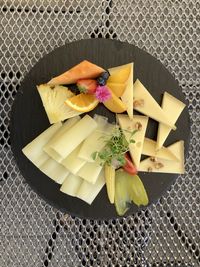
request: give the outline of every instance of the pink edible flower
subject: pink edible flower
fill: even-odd
[[[97,86],[95,94],[96,98],[100,101],[98,102],[104,102],[110,99],[111,98],[111,94],[107,87],[105,86]]]

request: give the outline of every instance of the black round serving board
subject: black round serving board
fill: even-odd
[[[12,108],[11,121],[11,146],[20,171],[26,180],[39,195],[49,203],[65,212],[76,216],[95,219],[110,219],[118,217],[116,213],[114,205],[109,204],[105,186],[91,205],[87,204],[83,201],[60,192],[60,186],[45,175],[30,162],[22,153],[22,148],[35,138],[40,133],[50,126],[39,95],[36,89],[36,85],[47,82],[53,77],[63,72],[82,61],[86,59],[104,68],[107,68],[124,64],[134,61],[134,81],[137,77],[142,82],[156,100],[161,103],[162,96],[165,90],[185,103],[185,100],[181,90],[174,78],[161,63],[149,54],[133,45],[113,40],[103,39],[90,39],[70,43],[57,49],[45,56],[32,68],[23,81],[17,94]],[[150,204],[160,198],[163,194],[175,180],[177,176],[176,174],[141,173],[139,175],[143,182],[149,197]],[[190,131],[189,114],[186,106],[177,122],[177,130],[170,133],[165,145],[171,144],[178,140],[183,139],[185,142],[185,152],[188,151]],[[110,121],[114,121],[115,115],[107,110],[103,105],[99,105],[95,110],[89,113],[92,115],[96,113],[104,115],[108,117]],[[151,138],[156,138],[157,128],[157,122],[150,120],[146,135]],[[133,204],[126,215],[132,214],[139,210],[137,206]]]

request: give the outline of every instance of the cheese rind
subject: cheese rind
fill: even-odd
[[[131,133],[139,127],[140,127],[132,137],[135,141],[135,143],[131,143],[129,146],[130,154],[133,161],[136,167],[139,167],[140,160],[142,152],[143,144],[147,126],[148,122],[148,117],[139,115],[134,115],[132,121],[127,115],[121,114],[117,114],[117,119],[122,130],[128,143],[131,137]]]
[[[179,160],[180,161],[171,161],[163,159],[157,159],[156,161],[152,161],[151,158],[148,158],[140,162],[139,169],[137,170],[144,172],[148,172],[167,173],[174,173],[183,174],[184,172],[184,141],[181,140],[167,147],[173,154],[177,154],[176,155]]]
[[[157,158],[168,159],[166,160],[178,161],[177,157],[167,148],[165,147],[161,147],[160,150],[156,150],[157,142],[148,138],[145,138],[144,141],[142,152],[143,155],[149,156]]]
[[[133,108],[139,112],[157,121],[169,126],[171,128],[175,130],[176,128],[175,126],[167,116],[160,106],[159,105],[148,91],[141,82],[137,79],[133,86],[133,94],[134,98],[133,101]]]
[[[173,96],[166,92],[165,92],[163,96],[162,103],[162,108],[168,118],[170,118],[171,122],[175,124],[183,110],[185,106],[185,104]],[[156,149],[160,149],[163,145],[169,134],[171,130],[172,129],[168,126],[162,123],[159,123],[157,135],[157,145]]]

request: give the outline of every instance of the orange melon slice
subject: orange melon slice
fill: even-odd
[[[124,83],[117,83],[109,82],[106,84],[117,97],[121,97],[125,90],[126,86],[126,84]]]
[[[88,79],[97,78],[101,73],[105,71],[104,69],[86,60],[85,60],[81,62],[80,63],[69,70],[58,76],[51,79],[48,83],[53,85],[72,84],[77,82],[77,80],[82,79]]]

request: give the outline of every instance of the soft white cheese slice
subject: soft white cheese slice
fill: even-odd
[[[144,141],[142,152],[143,155],[159,158],[170,160],[176,161],[177,160],[178,160],[175,154],[172,153],[168,148],[164,147],[162,147],[158,150],[156,150],[156,145],[157,145],[156,141],[152,140],[148,138],[145,138]]]
[[[78,171],[77,175],[78,175],[82,178],[90,183],[94,184],[95,183],[96,183],[98,177],[102,169],[102,167],[99,163],[95,161],[96,162],[88,162],[84,164],[82,168]]]
[[[172,153],[176,155],[179,160],[180,161],[174,161],[162,159],[152,158],[151,157],[144,160],[140,162],[139,169],[139,171],[148,172],[167,173],[174,173],[183,174],[184,172],[184,141],[181,140],[169,146],[168,148]]]
[[[183,110],[185,106],[185,104],[176,98],[169,94],[170,93],[165,92],[163,96],[162,103],[162,108],[168,118],[170,118],[170,121],[174,124],[175,124]],[[159,123],[157,135],[157,148],[155,149],[160,149],[163,145],[169,134],[172,128],[166,125],[167,124]]]
[[[76,196],[79,189],[81,185],[83,180],[78,176],[74,175],[70,173],[64,181],[60,189],[60,191],[71,196]]]
[[[169,119],[163,110],[144,86],[141,82],[137,79],[133,86],[133,108],[139,112],[153,119],[166,125],[175,130],[176,128],[173,122],[171,122],[171,119]]]
[[[117,120],[128,142],[130,141],[131,135],[131,133],[135,130],[137,130],[133,136],[132,137],[134,139],[135,143],[131,143],[129,146],[130,154],[134,163],[137,168],[139,167],[140,160],[142,152],[143,144],[147,126],[148,122],[148,117],[139,115],[134,115],[132,121],[127,115],[121,114],[117,114]]]

